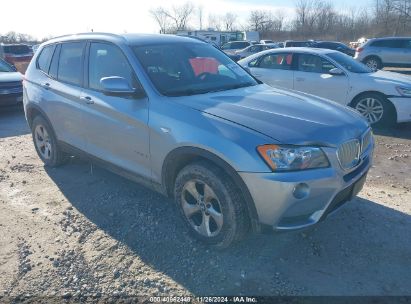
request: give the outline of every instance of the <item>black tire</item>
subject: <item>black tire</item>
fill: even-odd
[[[375,71],[379,70],[383,68],[383,64],[380,58],[379,58],[375,56],[369,56],[362,62],[366,65],[374,71]]]
[[[241,240],[246,236],[250,229],[250,221],[245,203],[243,198],[239,191],[230,178],[223,170],[209,162],[201,161],[189,165],[183,168],[177,176],[174,189],[174,196],[183,217],[192,235],[197,239],[207,244],[220,249],[229,247],[232,244]],[[198,193],[201,193],[201,185],[204,184],[211,188],[217,199],[213,204],[218,204],[219,207],[222,215],[222,225],[218,232],[218,224],[210,213],[209,218],[210,232],[213,220],[216,228],[217,226],[216,234],[207,236],[203,235],[195,226],[195,215],[197,218],[197,223],[196,227],[200,227],[199,222],[203,223],[205,214],[200,210],[190,218],[186,216],[183,205],[187,203],[185,203],[187,196],[193,196],[186,190],[186,186],[193,182],[195,183]],[[204,187],[203,192],[204,201],[207,201],[205,193]],[[202,218],[201,222],[198,218],[201,212]],[[198,201],[190,206],[199,205]],[[208,212],[206,206],[204,212]]]
[[[351,106],[358,111],[366,117],[372,127],[378,128],[385,127],[391,127],[395,125],[396,121],[396,111],[393,105],[382,95],[374,93],[368,93],[361,95],[354,100]],[[382,108],[382,117],[377,122],[373,122],[368,119],[367,115],[363,113],[363,108],[361,108],[360,104],[366,104],[366,99],[372,99],[376,102],[380,104]]]
[[[55,135],[53,130],[47,121],[41,116],[36,116],[32,122],[32,136],[34,145],[37,153],[40,158],[46,166],[53,167],[57,167],[65,163],[68,159],[68,155],[61,150],[59,146]],[[49,148],[50,153],[46,153],[38,144],[40,136],[36,132],[37,128],[42,129],[46,132],[47,136],[47,140],[43,138],[43,141],[47,141]]]

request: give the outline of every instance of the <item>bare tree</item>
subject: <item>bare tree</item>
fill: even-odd
[[[218,31],[220,31],[224,28],[223,23],[221,16],[212,14],[209,14],[208,19],[208,27],[214,29]]]
[[[193,13],[195,8],[193,4],[190,2],[186,2],[185,4],[178,6],[173,6],[171,10],[170,11],[166,10],[165,11],[166,14],[171,20],[174,24],[175,28],[175,31],[182,30],[186,30],[188,21]]]
[[[160,34],[167,34],[165,33],[169,32],[170,26],[169,18],[167,13],[165,9],[161,7],[159,7],[155,9],[151,9],[150,12],[151,16],[155,19],[158,24],[160,28]]]
[[[248,19],[250,27],[252,30],[257,31],[262,30],[264,26],[268,21],[268,15],[266,11],[258,10],[254,10],[250,12],[250,14],[249,19]]]
[[[232,13],[226,13],[223,18],[224,20],[225,30],[228,31],[233,31],[233,29],[235,25],[237,19],[237,15]]]
[[[197,9],[198,13],[199,29],[202,30],[203,28],[203,7],[201,4]]]

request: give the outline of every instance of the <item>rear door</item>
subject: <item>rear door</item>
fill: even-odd
[[[264,55],[249,63],[249,68],[252,74],[257,78],[263,82],[271,86],[283,88],[293,89],[294,85],[294,72],[292,66],[293,54],[289,52],[282,53],[273,53]]]
[[[311,54],[305,54],[299,53],[296,58],[297,68],[294,75],[294,89],[306,93],[318,96],[338,102],[345,105],[349,88],[349,81],[347,75],[338,75],[338,76],[329,74],[330,70],[337,67],[326,59],[320,56]]]
[[[59,140],[67,143],[79,149],[84,149],[86,141],[85,137],[83,121],[84,102],[80,98],[81,87],[83,84],[83,65],[85,46],[86,42],[68,42],[57,45],[54,50],[53,58],[49,67],[46,64],[42,69],[42,55],[46,50],[44,48],[37,63],[39,69],[48,74],[38,78],[39,84],[42,88],[42,109],[44,109],[51,122]]]
[[[149,150],[149,140],[148,117],[149,102],[147,97],[137,98],[132,95],[108,95],[103,92],[100,82],[103,77],[117,76],[125,78],[132,87],[140,86],[135,74],[125,55],[119,47],[113,44],[104,42],[90,42],[88,49],[88,54],[86,62],[86,84],[80,98],[87,104],[84,114],[84,123],[87,141],[86,151],[91,154],[103,160],[148,178],[151,178]]]

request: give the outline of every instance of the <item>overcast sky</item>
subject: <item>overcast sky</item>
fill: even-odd
[[[104,31],[118,33],[128,32],[143,33],[156,33],[159,29],[154,20],[150,17],[149,10],[159,6],[167,7],[184,4],[188,0],[99,0],[25,0],[15,1],[5,0],[1,2],[0,29],[0,34],[12,31],[30,34],[37,38],[89,31]],[[289,18],[293,17],[295,0],[193,0],[192,3],[197,6],[202,5],[205,16],[209,14],[222,15],[228,12],[235,13],[238,17],[239,23],[245,24],[249,12],[256,9],[283,10]],[[348,8],[365,6],[370,0],[361,1],[355,0],[331,0],[339,10],[343,10]],[[197,17],[193,16],[190,22],[194,27],[197,23]],[[203,22],[207,23],[207,16]]]

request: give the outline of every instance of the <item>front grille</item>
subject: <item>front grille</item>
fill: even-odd
[[[360,142],[358,139],[355,139],[345,142],[339,146],[337,153],[337,154],[340,164],[345,171],[354,167],[359,163],[360,149]]]
[[[0,82],[0,95],[16,94],[21,93],[22,93],[23,88],[22,87],[22,82]]]
[[[371,144],[373,135],[371,129],[368,129],[364,135],[363,134],[361,145],[361,153],[364,153],[366,151],[370,144]]]
[[[18,88],[14,88],[6,89],[0,88],[0,95],[16,94],[21,93],[22,93],[22,87],[16,87]]]

